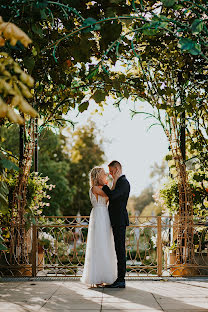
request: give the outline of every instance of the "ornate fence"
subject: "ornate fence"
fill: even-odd
[[[41,217],[37,221],[29,230],[14,225],[10,228],[2,226],[3,235],[7,240],[8,250],[1,252],[0,261],[0,276],[81,276],[85,257],[85,254],[89,216],[73,216],[71,217]],[[127,277],[148,276],[184,276],[208,275],[208,220],[202,218],[194,219],[191,239],[192,249],[187,253],[185,246],[184,248],[184,256],[179,263],[176,256],[177,247],[181,249],[177,244],[177,231],[179,224],[177,218],[167,217],[136,217],[132,216],[130,219],[130,225],[127,229],[126,240]],[[186,254],[192,255],[187,259]]]

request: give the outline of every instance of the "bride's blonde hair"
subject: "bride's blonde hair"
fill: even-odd
[[[90,187],[97,186],[101,183],[98,182],[100,181],[100,177],[101,173],[105,170],[101,167],[95,167],[90,171],[89,175],[90,181]]]

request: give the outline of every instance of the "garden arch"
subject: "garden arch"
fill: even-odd
[[[175,21],[165,16],[160,16],[153,11],[152,15],[152,19],[148,18],[144,18],[144,14],[140,13],[133,0],[132,4],[135,11],[135,15],[112,17],[97,21],[92,18],[87,18],[83,19],[78,12],[71,7],[67,7],[69,11],[78,16],[83,22],[81,27],[71,32],[63,38],[48,46],[46,48],[54,47],[53,52],[53,56],[56,61],[58,60],[56,53],[58,49],[58,45],[65,40],[77,34],[86,34],[88,30],[96,32],[100,30],[100,25],[109,22],[125,20],[135,21],[139,21],[143,23],[140,27],[136,27],[132,30],[124,35],[122,34],[108,46],[99,63],[94,66],[89,72],[87,76],[88,82],[99,74],[100,67],[107,76],[109,73],[106,63],[106,58],[113,50],[118,56],[123,43],[123,47],[127,36],[134,35],[133,38],[127,39],[130,43],[131,51],[136,59],[141,68],[141,74],[145,83],[149,93],[149,98],[146,93],[146,97],[150,100],[154,101],[160,96],[155,88],[154,80],[151,80],[154,66],[149,70],[144,70],[144,66],[141,61],[141,55],[137,49],[133,39],[138,40],[139,33],[151,37],[150,33],[155,34],[163,30],[177,39],[180,44],[182,51],[187,51],[193,55],[200,55],[206,59],[206,57],[200,49],[202,48],[193,41],[182,40],[182,38],[177,37],[178,28],[183,26],[177,20]],[[182,130],[180,135],[177,128],[177,119],[171,114],[167,117],[171,131],[165,130],[169,139],[178,174],[180,201],[180,208],[177,235],[178,246],[177,251],[177,261],[180,265],[182,261],[189,262],[193,254],[193,220],[192,201],[188,183],[184,159],[185,159],[185,110],[179,111],[177,106],[176,112],[181,114],[181,118]],[[193,35],[201,32],[201,22],[197,21],[192,27]],[[175,102],[171,105],[173,89],[170,89],[169,99],[170,103],[168,109],[174,111],[176,107]],[[170,8],[174,6],[176,1],[168,0],[163,2],[165,7]],[[82,101],[79,105],[79,110],[82,111],[88,107],[88,101]],[[36,159],[37,160],[37,130],[33,132],[34,136],[33,139],[36,143],[35,149]],[[180,93],[181,97],[181,103],[180,110],[183,103],[184,92],[183,88]],[[159,109],[164,108],[164,102],[157,102]],[[189,30],[185,26],[183,34],[188,34]],[[25,153],[31,154],[29,144]],[[178,80],[182,83],[184,78],[179,75]],[[37,122],[32,125],[33,129],[37,128]],[[174,30],[168,25],[171,23],[175,26]],[[103,93],[96,94],[97,97],[103,97]],[[144,90],[144,85],[140,84],[142,91]],[[57,3],[55,4],[64,7],[67,6]],[[204,13],[205,7],[199,9]],[[25,167],[25,172],[28,173],[28,167]],[[136,94],[136,97],[141,97],[141,94]],[[22,219],[23,211],[21,210],[21,215],[20,219]],[[46,8],[49,3],[44,3]],[[123,93],[128,92],[126,88]],[[45,48],[41,51],[45,53]],[[36,261],[34,256],[33,263]],[[24,183],[27,180],[22,179]],[[36,161],[36,168],[37,170],[37,161]],[[34,226],[34,234],[36,230]],[[114,82],[114,87],[116,87]]]

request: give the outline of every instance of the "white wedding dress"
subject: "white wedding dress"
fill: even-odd
[[[83,275],[82,274],[81,282],[88,284],[112,283],[116,280],[117,276],[117,259],[115,250],[114,241],[106,200],[106,198],[98,195],[98,200],[95,196],[90,189],[90,199],[93,207],[90,216],[88,231],[87,242]]]

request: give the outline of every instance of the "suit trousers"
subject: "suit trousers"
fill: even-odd
[[[126,231],[126,227],[125,225],[121,226],[115,225],[117,226],[112,226],[113,233],[114,237],[115,247],[117,258],[117,268],[118,274],[117,281],[122,282],[120,281],[124,281],[125,277],[126,269],[126,256],[125,243]]]

